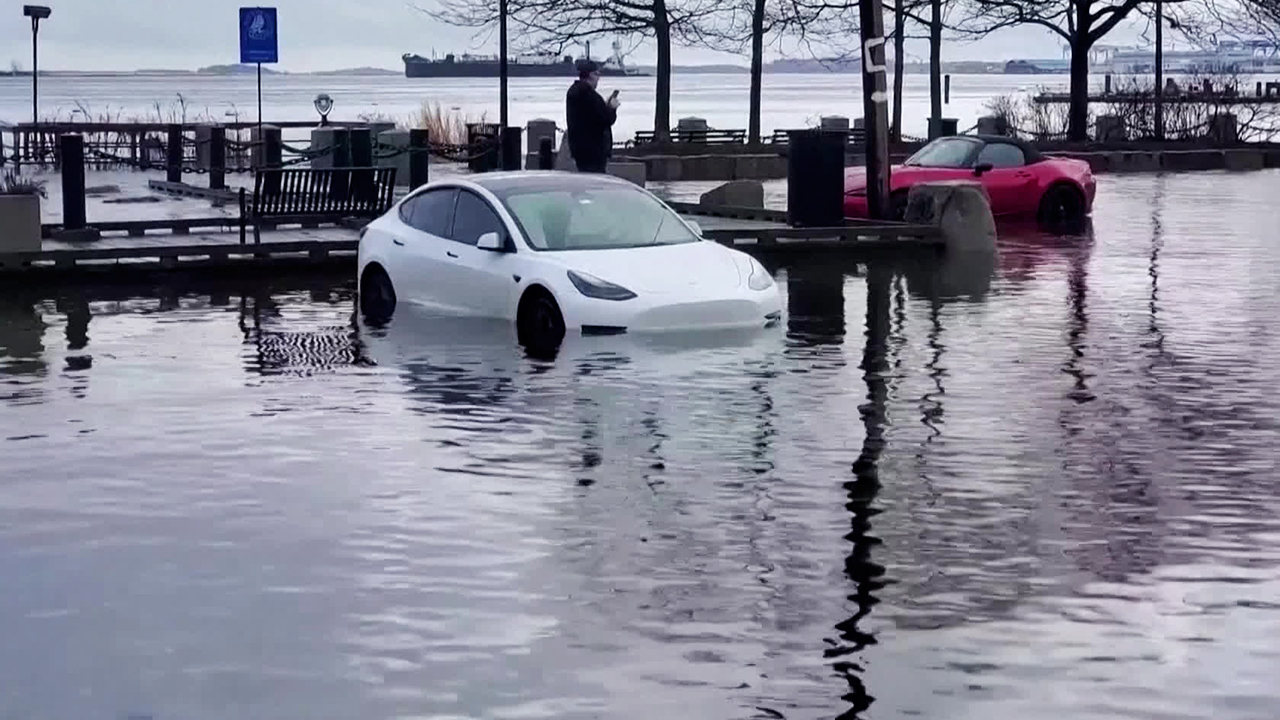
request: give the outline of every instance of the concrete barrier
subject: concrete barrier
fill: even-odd
[[[407,152],[389,157],[375,158],[375,164],[380,167],[396,167],[396,186],[409,186],[411,179],[411,155]],[[394,129],[381,132],[377,137],[378,142],[389,149],[395,149],[408,148],[410,144],[410,134],[409,130]]]
[[[1224,166],[1227,170],[1238,171],[1245,171],[1260,170],[1266,167],[1266,159],[1264,153],[1258,151],[1246,149],[1229,149],[1223,151]]]
[[[971,252],[994,253],[996,249],[996,228],[988,196],[979,182],[963,180],[920,183],[912,186],[908,196],[905,220],[910,223],[932,224],[940,228],[945,239],[948,252]]]
[[[723,184],[703,194],[700,198],[699,204],[709,206],[718,206],[764,208],[764,191],[763,184],[757,180],[734,180]]]
[[[607,173],[614,176],[633,182],[641,187],[645,187],[647,177],[646,164],[638,162],[620,162],[610,161],[607,166]]]

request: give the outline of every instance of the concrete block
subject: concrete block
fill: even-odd
[[[332,147],[334,143],[334,128],[330,127],[313,128],[310,139],[310,149],[314,151]],[[333,166],[333,159],[331,154],[326,153],[314,158],[310,162],[310,168],[329,168]]]
[[[642,162],[610,161],[607,166],[607,173],[616,177],[624,179],[643,187],[646,185],[646,165]]]
[[[1095,135],[1098,142],[1120,142],[1126,140],[1127,132],[1124,117],[1115,115],[1099,115],[1096,120]]]
[[[1215,145],[1225,146],[1236,145],[1239,141],[1238,120],[1233,113],[1218,113],[1211,116],[1209,121],[1208,136]]]
[[[535,157],[532,165],[526,163],[526,167],[536,167],[536,157],[542,138],[551,138],[554,149],[557,138],[557,124],[555,120],[540,118],[527,121],[525,135],[527,142],[527,152]]]
[[[905,220],[911,223],[932,224],[940,228],[945,239],[948,252],[975,252],[994,253],[996,249],[996,229],[989,198],[979,182],[963,180],[919,183],[912,186],[908,196]]]
[[[400,186],[408,186],[410,182],[410,154],[406,152],[392,157],[375,157],[375,164],[379,167],[396,167],[396,183]],[[381,149],[375,152],[375,156],[380,152],[391,152],[397,149],[409,147],[410,137],[409,131],[405,129],[392,129],[383,131],[376,136],[377,142]]]
[[[266,147],[259,143],[268,142],[282,143],[282,132],[281,127],[265,124],[260,129],[256,126],[250,129],[250,161],[251,167],[258,168],[267,166]]]
[[[697,117],[690,117],[680,118],[677,122],[677,130],[704,130],[708,129],[707,121],[703,118]]]
[[[0,253],[13,252],[39,252],[42,248],[41,199],[40,195],[0,195],[0,228],[4,228],[0,235]]]
[[[700,205],[739,207],[764,208],[764,193],[763,184],[757,180],[733,180],[717,187],[703,194],[699,200]]]
[[[1225,169],[1235,171],[1245,171],[1260,170],[1266,167],[1264,151],[1255,149],[1229,149],[1223,151]]]
[[[1003,117],[989,116],[978,117],[976,132],[983,135],[1008,135],[1007,119]]]
[[[842,116],[833,115],[831,116],[822,116],[820,119],[820,127],[824,130],[847,131],[850,129],[850,125],[849,118]]]
[[[203,124],[195,126],[196,159],[196,168],[207,170],[210,168],[210,146],[209,141],[212,134],[213,125],[209,124]]]

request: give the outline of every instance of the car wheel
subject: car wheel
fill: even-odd
[[[565,324],[560,308],[550,293],[540,288],[534,288],[526,293],[520,304],[517,315],[517,332],[518,342],[528,350],[538,354],[543,354],[557,350],[565,335]]]
[[[1037,218],[1041,225],[1052,230],[1072,231],[1081,225],[1085,216],[1085,200],[1083,195],[1077,188],[1064,184],[1057,184],[1050,187],[1042,197],[1038,209]]]
[[[395,290],[389,277],[384,269],[378,265],[373,265],[366,269],[361,280],[359,301],[361,311],[367,320],[374,323],[380,323],[388,321],[394,313],[397,301]]]

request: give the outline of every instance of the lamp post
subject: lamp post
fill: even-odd
[[[508,62],[508,39],[507,35],[508,5],[507,0],[499,0],[500,85],[500,99],[499,118],[500,133],[505,130],[508,125],[508,75],[509,71]]]
[[[38,125],[38,43],[37,39],[40,20],[49,18],[52,9],[46,6],[24,5],[23,11],[25,16],[31,18],[32,36],[32,50],[33,56],[32,79],[33,91],[32,96],[33,112],[32,123]]]

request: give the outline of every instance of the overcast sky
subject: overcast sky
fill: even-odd
[[[40,33],[42,70],[132,70],[142,68],[189,69],[238,61],[238,7],[251,3],[235,0],[45,0],[53,9],[53,16],[42,23]],[[400,56],[407,51],[425,55],[473,49],[472,31],[438,24],[403,0],[276,0],[280,21],[280,70],[304,71],[363,66],[401,69]],[[948,43],[943,56],[946,60],[1061,57],[1060,40],[1044,29],[1027,27],[1001,32],[979,43]],[[19,9],[25,0],[4,0],[0,28],[0,65],[15,61],[30,68],[30,25]],[[705,51],[678,48],[674,60],[679,64],[735,61],[730,57]],[[1137,30],[1129,28],[1107,39],[1116,45],[1137,42]],[[652,63],[653,53],[644,46],[630,57],[633,62]],[[927,55],[927,45],[917,42],[908,46],[917,61]],[[608,40],[600,40],[593,57],[607,55]]]

